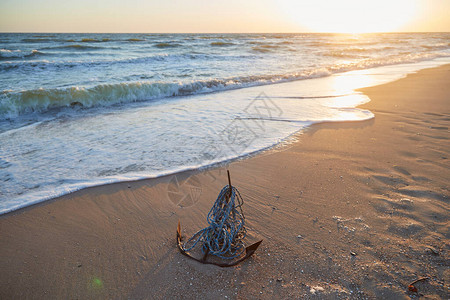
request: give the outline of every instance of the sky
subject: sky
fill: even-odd
[[[348,32],[352,33],[371,32],[450,32],[450,0],[277,0],[230,0],[226,1],[206,0],[0,0],[0,32],[135,32],[186,33],[197,32],[201,33],[270,32]]]

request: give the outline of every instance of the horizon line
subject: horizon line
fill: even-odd
[[[29,34],[27,33],[36,34],[369,34],[392,33],[450,33],[450,31],[396,31],[362,32],[318,32],[312,31],[308,32],[302,31],[296,32],[292,31],[286,32],[87,32],[75,31],[71,32],[43,31],[0,31],[0,34],[9,33],[18,33]]]

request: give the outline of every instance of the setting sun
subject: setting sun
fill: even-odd
[[[198,0],[182,1],[136,0],[132,6],[128,2],[101,0],[96,1],[94,6],[90,0],[65,1],[45,0],[39,1],[22,0],[18,1],[3,1],[0,5],[0,32],[107,32],[162,33],[166,32],[177,33],[197,32],[206,33],[270,32],[274,33],[299,32],[365,33],[370,32],[446,32],[450,30],[450,20],[448,16],[450,0],[344,0],[340,1],[326,0],[280,0],[276,1],[270,0],[261,1],[255,0],[240,1],[234,0],[223,2]]]
[[[374,2],[355,0],[332,1],[322,0],[315,1],[313,5],[306,5],[294,0],[282,2],[282,8],[284,13],[291,18],[292,22],[316,32],[351,33],[385,32],[396,31],[403,25],[412,20],[417,12],[418,1],[404,0],[393,1],[389,0],[381,0]]]

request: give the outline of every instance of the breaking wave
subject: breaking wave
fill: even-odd
[[[14,118],[20,115],[36,112],[45,112],[49,110],[67,107],[81,107],[88,108],[100,106],[109,106],[121,103],[144,101],[169,97],[182,96],[227,90],[252,86],[328,76],[332,74],[361,69],[395,64],[415,62],[449,55],[445,54],[411,54],[406,56],[393,56],[385,60],[366,59],[357,63],[339,64],[303,72],[274,75],[261,75],[205,80],[198,80],[186,83],[176,82],[131,82],[112,84],[103,84],[92,87],[73,87],[61,89],[40,89],[21,91],[3,91],[0,95],[0,118]]]
[[[39,89],[16,92],[12,91],[4,91],[0,96],[0,118],[13,118],[24,114],[36,112],[45,112],[54,109],[69,107],[81,107],[88,108],[100,106],[109,106],[121,103],[135,102],[177,96],[182,96],[212,92],[265,84],[283,81],[323,76],[329,75],[328,72],[321,71],[307,74],[292,74],[272,76],[253,76],[236,78],[218,79],[201,81],[199,80],[186,83],[166,82],[136,82],[112,84],[104,84],[91,87],[73,87],[61,89]]]

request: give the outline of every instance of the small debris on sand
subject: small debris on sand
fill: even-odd
[[[319,286],[315,286],[310,288],[310,293],[314,295],[318,292],[323,292],[324,290],[325,289]]]

